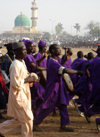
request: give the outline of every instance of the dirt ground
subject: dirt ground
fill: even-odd
[[[92,123],[88,124],[84,117],[81,117],[75,108],[73,104],[68,107],[69,113],[71,124],[68,126],[73,128],[76,130],[73,132],[61,132],[59,131],[60,121],[59,113],[57,110],[57,116],[53,117],[51,113],[45,120],[44,118],[44,120],[40,126],[42,131],[38,132],[34,132],[34,137],[100,137],[100,133],[98,133],[96,128],[95,119],[96,117],[100,117],[100,115],[92,116],[91,118],[91,122]],[[8,137],[20,137],[20,127],[19,127],[15,129],[5,136]],[[72,60],[76,58],[76,55],[77,51],[81,50],[86,54],[92,50],[90,49],[86,49],[80,48],[82,49],[75,48],[77,49],[73,49],[72,48],[73,52]]]
[[[81,52],[82,50],[85,56],[88,52],[93,52],[95,56],[97,54],[94,52],[89,48],[72,48],[73,54],[71,58],[72,58],[73,61],[77,56],[77,52],[81,50]],[[0,51],[3,53],[1,54],[5,54],[7,52],[6,48],[4,48],[0,49]],[[64,54],[64,50],[62,50],[62,56]],[[37,50],[38,52],[38,49]]]
[[[68,126],[74,128],[75,131],[73,132],[60,132],[59,128],[60,124],[60,118],[58,110],[57,112],[57,116],[52,116],[52,114],[51,114],[46,118],[44,120],[40,126],[41,130],[42,131],[34,132],[34,137],[100,137],[100,133],[97,132],[95,121],[95,118],[100,117],[99,115],[93,116],[91,118],[91,123],[87,123],[87,122],[84,117],[81,117],[75,108],[73,104],[68,107],[68,108],[71,124]],[[15,129],[5,136],[8,137],[20,137],[20,127],[19,127]]]

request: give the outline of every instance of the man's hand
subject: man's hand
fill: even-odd
[[[30,83],[29,82],[29,87],[32,87],[34,84],[34,82]]]
[[[44,54],[45,59],[46,58],[48,57],[48,53],[46,51]]]
[[[83,76],[83,72],[82,71],[78,71],[77,74],[78,75]]]
[[[24,80],[26,84],[27,83],[38,82],[39,82],[39,76],[38,78],[37,74],[33,73],[30,73],[28,77]]]

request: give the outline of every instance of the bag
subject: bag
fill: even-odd
[[[5,71],[3,70],[1,70],[1,73],[3,77],[3,79],[5,83],[6,84],[7,84],[11,81],[10,80]]]

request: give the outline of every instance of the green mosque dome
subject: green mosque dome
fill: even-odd
[[[22,27],[26,26],[30,26],[30,19],[26,16],[22,14],[20,15],[19,15],[15,18],[15,22],[13,23],[15,23],[15,27],[17,27],[24,26]]]

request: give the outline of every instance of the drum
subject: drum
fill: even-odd
[[[68,90],[68,91],[73,92],[74,90],[74,86],[70,77],[67,73],[64,73],[63,76],[64,81]]]
[[[26,81],[30,82],[28,83],[35,82],[39,82],[39,79],[37,74],[35,73],[29,73],[28,78],[27,76]]]

